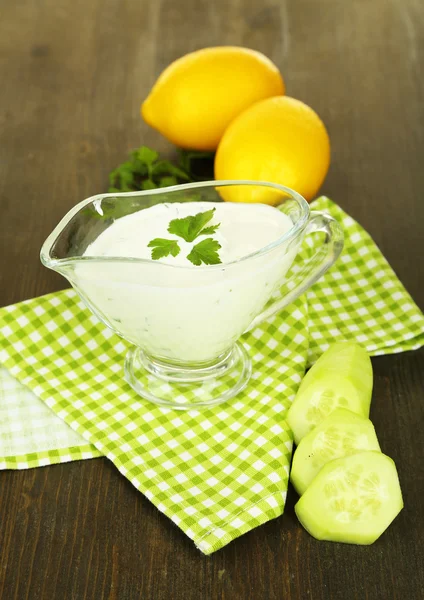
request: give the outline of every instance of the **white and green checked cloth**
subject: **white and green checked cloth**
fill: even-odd
[[[84,306],[71,289],[0,309],[0,468],[20,469],[104,455],[111,460],[125,477],[191,538],[203,553],[210,554],[251,529],[282,514],[285,503],[293,438],[285,422],[285,414],[302,378],[307,362],[311,362],[335,340],[357,340],[373,355],[416,349],[424,344],[424,317],[367,233],[336,205],[325,197],[313,203],[313,209],[327,211],[341,223],[345,233],[345,248],[338,262],[310,291],[288,309],[243,337],[243,342],[252,358],[253,376],[247,388],[234,400],[214,408],[184,412],[158,407],[138,397],[124,380],[123,367],[127,344],[106,328]]]

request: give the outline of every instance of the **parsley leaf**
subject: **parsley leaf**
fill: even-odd
[[[185,171],[171,163],[169,160],[159,160],[152,165],[151,173],[155,177],[162,175],[171,175],[179,178],[185,181],[191,181],[189,175]]]
[[[173,186],[178,184],[178,182],[177,178],[171,175],[172,176],[164,176],[160,178],[159,183],[159,187],[164,187]]]
[[[214,234],[217,230],[219,228],[220,224],[216,224],[218,225],[214,225],[203,228],[199,234],[200,235],[209,235]]]
[[[201,235],[209,235],[215,233],[220,224],[205,226],[213,217],[216,208],[184,218],[170,220],[168,228],[168,232],[182,238],[187,242],[192,242]],[[217,241],[212,238],[207,238],[192,247],[187,259],[195,265],[200,266],[202,263],[206,265],[220,264],[221,260],[218,254],[218,250],[222,247]],[[148,247],[152,247],[152,259],[156,260],[170,254],[177,256],[181,250],[177,241],[161,238],[157,238],[148,243]]]
[[[148,190],[178,184],[193,180],[190,174],[181,164],[177,165],[170,161],[161,159],[158,152],[145,146],[141,147],[132,151],[128,160],[120,165],[109,174],[109,192],[113,193],[120,192],[126,192],[140,190]]]
[[[222,247],[221,246],[218,241],[214,240],[211,238],[207,238],[194,246],[191,251],[187,256],[187,259],[191,261],[194,265],[199,266],[203,263],[206,265],[210,265],[219,264],[222,262],[218,254],[218,250]]]
[[[119,191],[129,192],[133,190],[134,180],[134,173],[132,163],[128,161],[122,164],[116,169],[110,173],[109,177],[110,187],[110,192],[112,187],[113,188],[116,181],[119,181]]]
[[[143,186],[143,182],[147,179],[157,187],[164,187],[163,178],[168,177],[174,177],[178,184],[193,181],[212,180],[214,176],[213,167],[215,153],[189,150],[178,150],[178,158],[171,160],[162,159],[158,152],[145,146],[141,146],[130,153],[129,160],[120,165],[109,174],[109,193],[134,191],[144,189],[153,189],[149,185]]]
[[[155,184],[150,178],[146,179],[141,183],[141,186],[143,190],[147,190],[156,189],[157,186]]]
[[[195,215],[171,220],[168,228],[168,232],[176,235],[184,239],[185,241],[190,242],[194,241],[198,236],[203,234],[203,228],[213,217],[215,210],[215,208]],[[214,233],[220,224],[206,228],[209,234]]]
[[[159,153],[145,146],[142,147],[135,151],[135,153],[140,162],[148,166],[152,165],[159,157]]]
[[[153,260],[157,260],[164,257],[171,255],[175,257],[179,254],[180,248],[176,240],[172,240],[161,238],[156,238],[149,242],[148,247],[154,248],[152,250],[151,256]]]

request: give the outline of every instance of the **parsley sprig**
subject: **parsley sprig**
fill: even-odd
[[[142,145],[130,153],[129,159],[112,171],[109,176],[109,193],[127,192],[153,189],[206,179],[213,179],[213,153],[182,150],[178,150],[178,159],[174,161],[162,159],[157,151]]]
[[[210,265],[219,264],[222,262],[218,254],[218,250],[222,247],[221,246],[218,241],[211,238],[207,238],[200,242],[193,247],[191,251],[187,256],[187,259],[191,261],[194,265],[199,266],[203,263],[206,265]]]
[[[112,193],[154,189],[160,187],[165,187],[175,185],[192,180],[188,172],[183,168],[174,164],[170,161],[160,159],[159,153],[145,146],[143,146],[131,152],[129,160],[123,163],[110,173],[109,178],[110,187],[108,191]]]
[[[220,223],[213,225],[206,226],[214,216],[215,208],[208,211],[202,212],[195,215],[171,220],[168,227],[168,232],[181,238],[190,243],[196,240],[199,236],[206,235],[211,235],[215,233],[219,227]],[[194,245],[186,258],[195,265],[199,267],[202,263],[206,265],[219,264],[222,262],[219,256],[218,251],[221,247],[218,241],[209,237]],[[152,248],[151,259],[156,260],[171,255],[175,257],[179,254],[180,248],[178,241],[164,238],[155,238],[149,242],[148,247]]]
[[[207,227],[204,226],[212,219],[216,208],[195,215],[172,220],[169,225],[168,232],[176,235],[182,238],[187,242],[192,242],[201,235],[210,235],[216,232],[220,224]]]
[[[170,240],[162,238],[156,238],[150,242],[147,246],[153,248],[151,255],[153,260],[157,260],[163,257],[171,255],[175,257],[180,253],[180,248],[176,240]]]

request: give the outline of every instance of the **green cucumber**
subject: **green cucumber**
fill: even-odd
[[[380,448],[374,427],[370,420],[360,416],[349,410],[339,408],[334,411],[302,439],[294,454],[290,479],[298,494],[302,495],[325,464],[332,460],[358,452],[366,450],[380,450]]]
[[[345,408],[366,418],[369,414],[373,381],[373,376],[371,362],[367,352],[360,346],[354,343],[343,342],[334,344],[323,354],[307,373],[302,381],[295,399],[287,414],[287,421],[293,432],[295,443],[299,444],[300,440],[333,411],[338,408]]]
[[[315,539],[339,542],[368,545],[377,540],[403,508],[403,501],[396,467],[392,459],[380,452],[366,451],[330,461],[324,466],[301,497],[295,506],[295,512],[300,522]]]

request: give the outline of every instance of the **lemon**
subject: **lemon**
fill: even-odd
[[[254,103],[268,97],[284,94],[285,89],[282,77],[276,66],[265,56],[259,52],[241,47],[224,46],[207,48],[188,54],[170,64],[161,74],[141,107],[141,113],[145,121],[178,147],[199,150],[215,150],[226,128],[234,118]]]
[[[243,112],[229,125],[219,145],[215,159],[215,179],[245,179],[279,183],[295,190],[309,201],[314,198],[323,182],[330,164],[330,141],[325,126],[314,110],[299,100],[285,96],[266,99],[255,104]],[[221,192],[224,199],[229,201],[274,203],[278,195],[274,193],[270,195],[262,188],[254,186],[248,195],[245,188],[223,188]]]

